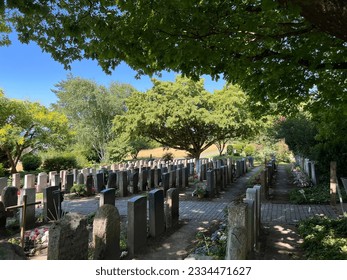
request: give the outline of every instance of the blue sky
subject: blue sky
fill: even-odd
[[[152,84],[148,76],[144,76],[140,79],[135,79],[136,72],[134,71],[124,63],[120,64],[111,75],[106,75],[97,64],[95,61],[85,60],[73,63],[71,71],[66,71],[62,65],[51,58],[50,54],[42,52],[40,48],[33,42],[28,45],[22,44],[18,41],[15,33],[11,33],[10,36],[12,43],[9,47],[0,47],[0,88],[4,90],[6,97],[33,101],[37,101],[46,106],[56,101],[56,95],[50,90],[56,88],[53,86],[60,81],[65,79],[70,72],[75,76],[93,80],[99,84],[107,86],[112,82],[127,83],[132,85],[138,90],[145,91],[151,88]],[[221,89],[225,83],[222,79],[217,82],[212,81],[210,77],[204,75],[205,83],[205,88],[212,93],[216,89]],[[171,72],[164,72],[160,79],[173,81],[175,77],[175,73]]]

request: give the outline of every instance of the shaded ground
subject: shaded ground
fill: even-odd
[[[296,225],[292,223],[275,222],[267,223],[263,222],[260,240],[260,250],[254,257],[255,259],[272,260],[283,260],[298,259],[302,258],[302,252],[300,245],[303,241],[301,237],[298,234]],[[290,164],[281,164],[277,166],[277,173],[274,179],[274,183],[271,192],[270,198],[268,202],[275,204],[280,203],[289,203],[289,193],[294,187],[291,181],[289,170],[290,170]]]

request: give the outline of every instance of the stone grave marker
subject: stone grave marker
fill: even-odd
[[[182,177],[183,177],[182,175],[183,171],[182,173],[182,168],[178,168],[177,170],[176,168],[176,187],[180,189],[182,189]]]
[[[104,183],[104,174],[102,173],[97,173],[94,178],[95,178],[95,190],[98,194],[99,193],[105,188]]]
[[[29,229],[34,227],[35,225],[36,220],[35,213],[35,205],[31,205],[26,207],[26,218],[25,216],[26,222],[26,228]],[[23,188],[21,191],[20,199],[19,200],[19,204],[23,204],[23,196],[26,195],[27,195],[27,202],[28,204],[35,203],[36,201],[36,189],[34,188]],[[20,217],[23,218],[23,208],[21,208],[20,211]],[[23,222],[24,221],[21,221],[21,225]]]
[[[102,190],[100,193],[99,207],[100,207],[106,204],[113,205],[115,205],[115,198],[116,190],[113,188],[109,188]]]
[[[84,175],[83,173],[79,173],[77,177],[77,184],[84,185],[85,182]]]
[[[128,200],[128,213],[127,218],[128,216],[127,239],[127,244],[130,256],[132,257],[143,250],[146,246],[147,242],[147,198],[144,196],[137,196]]]
[[[54,174],[51,179],[50,185],[53,186],[58,186],[60,189],[61,185],[61,179],[59,174]]]
[[[53,187],[48,187],[43,190],[43,213],[45,221],[47,221],[58,220],[61,215],[61,207],[60,190],[58,186],[51,186]]]
[[[19,173],[16,173],[12,174],[12,186],[13,186],[19,189],[21,186],[21,178]]]
[[[105,204],[98,209],[95,215],[93,223],[93,241],[94,253],[93,260],[116,260],[120,258],[120,216],[117,208],[113,205]]]
[[[167,192],[166,211],[165,215],[166,219],[166,226],[168,229],[174,227],[178,225],[179,217],[179,192],[177,188],[170,188]]]
[[[1,200],[3,203],[5,208],[17,205],[18,201],[18,193],[17,195],[18,190],[17,188],[12,186],[9,186],[4,188],[1,194]]]
[[[34,188],[35,186],[35,175],[31,174],[26,174],[24,177],[24,187],[22,188]]]
[[[65,185],[65,193],[70,193],[70,191],[74,183],[74,175],[72,174],[66,174],[65,177],[66,175],[65,182],[66,182]]]
[[[128,193],[128,175],[126,169],[125,171],[121,171],[118,173],[119,177],[119,195],[122,197],[126,197]]]
[[[44,191],[42,190],[48,186],[48,177],[47,173],[43,172],[42,172],[38,174],[37,185],[37,192],[40,193]]]
[[[162,187],[164,192],[164,196],[166,196],[166,194],[169,188],[170,188],[169,181],[169,175],[170,177],[169,173],[162,173]]]
[[[146,191],[147,189],[148,184],[147,179],[147,177],[148,171],[144,168],[140,171],[139,176],[139,187],[141,191]]]
[[[151,190],[149,193],[149,230],[150,236],[155,237],[155,238],[160,236],[165,230],[165,226],[164,205],[164,197],[163,190],[159,189],[154,189],[156,190]]]
[[[75,213],[67,213],[57,222],[53,222],[49,230],[49,238],[47,260],[88,260],[88,239],[89,233],[87,229],[87,220],[85,216]]]
[[[93,175],[89,174],[91,175],[87,175],[86,184],[86,188],[87,196],[88,196],[92,195],[93,191],[94,183]]]
[[[108,178],[107,184],[107,188],[111,188],[116,189],[117,187],[117,173],[115,172],[110,172]]]
[[[148,188],[151,189],[155,188],[154,177],[154,171],[155,173],[154,169],[149,169],[148,172]]]

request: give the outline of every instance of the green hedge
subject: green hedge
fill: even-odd
[[[41,157],[38,156],[33,154],[25,154],[21,159],[24,172],[25,171],[34,171],[38,169],[41,166],[42,162]]]
[[[58,157],[48,158],[46,159],[43,164],[43,169],[48,172],[51,171],[67,170],[70,169],[77,168],[78,166],[76,158],[72,156],[56,156]]]

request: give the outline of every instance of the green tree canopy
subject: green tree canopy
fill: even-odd
[[[196,82],[189,79],[177,76],[175,82],[164,82],[153,79],[154,87],[145,93],[135,92],[128,98],[126,102],[128,109],[125,115],[115,117],[115,127],[116,131],[126,132],[130,135],[147,137],[156,141],[162,145],[181,150],[186,150],[193,158],[198,158],[203,151],[220,139],[227,138],[232,135],[237,136],[242,136],[248,131],[244,127],[249,127],[248,120],[249,115],[243,111],[247,110],[245,95],[240,91],[233,91],[226,87],[224,91],[217,92],[213,95],[204,89],[203,79]]]
[[[11,173],[16,172],[16,166],[25,149],[35,150],[42,149],[46,149],[50,147],[62,147],[70,135],[67,124],[67,117],[56,112],[53,112],[38,103],[34,103],[26,101],[20,101],[6,98],[4,95],[0,95],[0,150],[5,153],[9,162],[11,169]]]
[[[112,130],[112,122],[115,116],[124,113],[124,100],[135,90],[131,85],[112,83],[109,88],[100,85],[90,80],[70,76],[68,79],[60,82],[56,85],[57,89],[53,90],[58,98],[57,104],[52,105],[56,110],[63,113],[67,116],[72,129],[76,132],[75,137],[76,141],[81,144],[97,156],[97,161],[102,162],[106,160],[107,156],[107,147],[109,143],[115,136]]]
[[[280,139],[284,139],[289,148],[297,155],[312,158],[312,149],[317,143],[316,137],[318,132],[316,125],[311,118],[304,114],[300,113],[295,116],[286,118],[282,117],[277,120],[273,128],[272,128],[275,138]]]
[[[97,60],[106,73],[115,68],[121,61],[125,61],[140,74],[151,74],[164,70],[173,70],[198,80],[201,75],[207,74],[216,79],[222,77],[233,84],[240,84],[245,91],[251,93],[254,106],[267,105],[269,100],[277,103],[277,109],[282,110],[312,98],[321,105],[325,102],[336,103],[336,96],[346,96],[346,4],[345,0],[238,0],[216,1],[184,0],[150,0],[128,1],[121,0],[85,1],[60,1],[56,0],[40,1],[7,1],[6,9],[12,12],[12,20],[22,42],[36,41],[43,50],[52,54],[53,58],[68,67],[72,61],[87,58]]]

